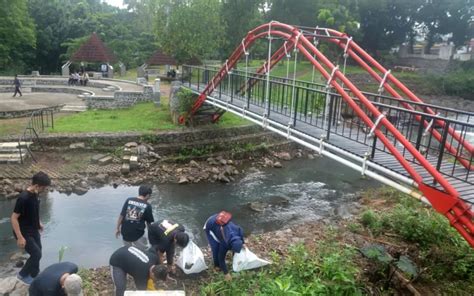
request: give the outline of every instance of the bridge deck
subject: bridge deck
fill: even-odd
[[[365,154],[371,152],[372,148],[372,139],[368,139],[366,133],[359,128],[354,128],[354,123],[344,122],[340,124],[331,126],[330,138],[325,141],[331,144],[363,159]],[[474,173],[468,174],[466,169],[460,165],[455,166],[453,162],[443,159],[439,170],[450,184],[459,192],[462,199],[471,204],[474,204]],[[323,121],[321,126],[327,126],[327,121],[322,117],[317,117],[313,115],[306,116],[301,114],[297,114],[296,118],[296,123],[293,128],[310,136],[317,140],[323,135],[327,135],[327,130],[308,123],[317,120]],[[375,153],[372,162],[380,165],[396,173],[410,178],[410,176],[397,160],[389,153],[380,141],[377,141]],[[421,165],[417,164],[401,145],[396,145],[397,149],[401,152],[423,178],[427,184],[432,184],[432,178]],[[236,95],[232,95],[232,103],[230,97],[224,93],[220,93],[214,97],[223,103],[232,105],[240,108],[247,104],[247,99]],[[271,107],[271,111],[268,118],[285,126],[291,121],[293,122],[292,117],[282,112],[277,112]],[[251,102],[246,111],[247,112],[261,115],[265,113],[265,108]],[[434,155],[428,154],[427,159],[435,168],[438,160],[438,155]],[[187,86],[195,93],[200,94],[196,85],[192,84]],[[356,136],[357,140],[352,139]],[[439,185],[436,186],[441,189]]]

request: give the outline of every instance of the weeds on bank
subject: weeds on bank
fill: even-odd
[[[94,282],[94,273],[88,269],[81,269],[83,268],[79,269],[78,274],[81,277],[82,281],[82,287],[84,295],[97,295],[99,294],[97,290],[94,287],[93,280]]]
[[[423,282],[436,284],[447,283],[440,285],[445,292],[453,292],[474,293],[474,257],[474,252],[464,239],[450,226],[447,219],[430,208],[424,206],[416,200],[400,193],[396,193],[397,204],[389,211],[378,212],[373,210],[367,210],[361,215],[360,224],[375,237],[388,233],[394,234],[401,241],[419,246],[410,255],[424,271],[420,278]],[[361,232],[360,226],[352,225],[348,229],[354,232]],[[388,190],[392,200],[395,193]],[[451,290],[460,288],[463,290]],[[455,282],[460,283],[455,286]]]
[[[207,295],[334,295],[362,295],[361,285],[358,279],[359,270],[353,262],[356,251],[350,247],[338,245],[334,240],[329,239],[319,243],[315,249],[310,249],[301,244],[290,247],[288,255],[283,258],[275,253],[271,254],[273,264],[261,270],[241,272],[235,275],[231,282],[224,281],[221,274],[218,279],[212,281],[201,289],[201,293]]]

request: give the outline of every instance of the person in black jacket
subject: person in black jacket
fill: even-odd
[[[45,191],[51,183],[49,176],[43,172],[39,172],[32,177],[32,183],[25,191],[21,192],[17,198],[13,212],[11,216],[11,222],[14,236],[17,241],[17,245],[26,251],[30,256],[18,274],[18,279],[29,285],[38,274],[40,270],[40,261],[42,254],[41,233],[44,227],[40,221],[39,212],[39,194]]]
[[[177,245],[183,248],[186,247],[189,241],[189,236],[185,233],[185,229],[182,225],[172,222],[168,220],[162,220],[164,221],[152,223],[148,229],[148,237],[150,244],[158,253],[160,257],[160,262],[163,262],[164,253],[166,253],[166,258],[169,272],[174,273],[175,269],[173,262],[174,262],[175,246]]]
[[[159,264],[159,258],[155,252],[143,251],[135,247],[124,246],[115,251],[110,258],[111,273],[113,282],[115,287],[115,296],[123,296],[126,289],[127,280],[126,278],[127,274],[133,277],[137,290],[146,290],[149,279],[155,282],[159,280],[166,280],[167,275],[167,271],[165,266]]]
[[[32,296],[82,296],[82,280],[80,276],[76,274],[78,271],[78,267],[76,264],[69,262],[64,262],[51,265],[41,272],[33,281],[29,288],[29,295]]]

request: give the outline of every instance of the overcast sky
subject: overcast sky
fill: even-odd
[[[123,0],[106,0],[103,2],[106,2],[111,5],[123,8],[124,7],[123,4]]]

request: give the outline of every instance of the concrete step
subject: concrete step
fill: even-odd
[[[5,163],[10,164],[22,163],[21,162],[20,154],[18,153],[13,153],[11,154],[0,154],[0,163],[5,164]],[[26,151],[21,154],[24,160],[28,158],[28,154]]]
[[[0,143],[0,153],[5,153],[14,152],[18,151],[18,147],[24,148],[28,147],[34,143],[30,142],[22,142],[21,141],[20,146],[18,142],[2,142],[4,143]]]
[[[87,106],[79,105],[65,105],[61,110],[61,112],[83,112],[87,110]]]

